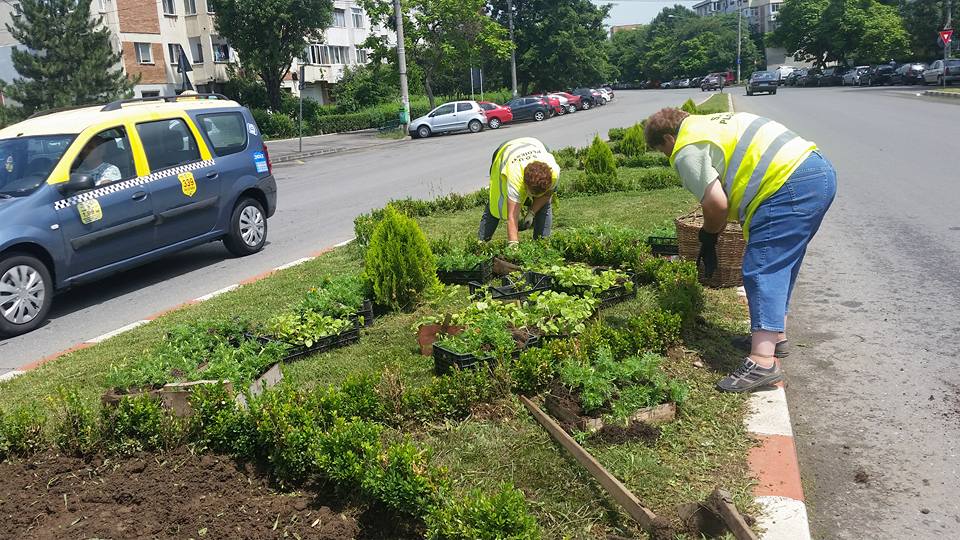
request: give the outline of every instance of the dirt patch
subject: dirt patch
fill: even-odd
[[[36,539],[57,538],[208,538],[254,539],[265,538],[335,539],[366,538],[409,538],[407,533],[392,531],[397,518],[375,510],[367,510],[322,499],[338,500],[332,493],[315,492],[283,494],[271,488],[267,479],[248,466],[244,467],[227,457],[208,455],[196,456],[183,450],[161,455],[144,454],[126,459],[96,459],[89,461],[46,453],[23,461],[0,464],[0,538]]]
[[[864,469],[860,468],[855,473],[854,478],[855,482],[861,484],[867,484],[870,480],[870,476]]]
[[[645,422],[638,421],[634,421],[627,426],[606,424],[596,433],[590,439],[607,444],[620,444],[625,442],[638,440],[648,444],[652,444],[656,442],[661,433],[660,429]]]

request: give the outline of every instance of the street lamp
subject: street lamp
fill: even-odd
[[[742,21],[744,8],[740,5],[743,0],[737,0],[738,10],[738,32],[737,55],[737,83],[741,83],[741,63],[742,41]],[[746,9],[750,9],[750,0],[746,0]]]

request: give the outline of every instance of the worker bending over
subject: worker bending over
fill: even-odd
[[[749,356],[735,372],[718,383],[720,390],[739,392],[750,391],[782,380],[782,372],[775,358],[787,356],[785,325],[790,299],[807,246],[816,233],[836,194],[836,173],[830,162],[824,158],[814,143],[803,139],[780,124],[769,119],[746,113],[727,113],[711,115],[691,115],[677,109],[663,109],[650,117],[645,124],[645,135],[648,145],[666,154],[682,179],[685,187],[701,201],[705,221],[699,235],[701,249],[698,263],[703,260],[706,276],[712,275],[717,265],[716,241],[728,220],[741,222],[746,243],[743,265],[743,281],[749,305],[752,337]]]
[[[511,140],[504,143],[495,151],[490,171],[490,197],[480,221],[478,236],[482,241],[490,241],[501,220],[506,219],[508,243],[518,244],[520,231],[533,227],[534,239],[550,236],[552,221],[552,210],[551,199],[558,183],[560,169],[554,157],[538,139],[526,137]],[[529,210],[522,215],[524,203],[532,200]]]

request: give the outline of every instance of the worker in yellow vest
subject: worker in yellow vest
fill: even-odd
[[[717,269],[716,241],[729,220],[742,224],[746,245],[743,266],[743,280],[748,299],[751,322],[750,354],[736,371],[718,383],[720,390],[736,392],[750,391],[782,380],[782,371],[776,359],[787,356],[786,319],[790,299],[807,246],[816,233],[836,194],[836,173],[831,163],[823,157],[815,144],[802,138],[775,121],[747,113],[726,113],[710,115],[691,115],[677,109],[663,109],[650,117],[645,124],[645,135],[648,145],[666,154],[678,172],[686,188],[700,199],[705,222],[699,234],[701,248],[698,265],[702,262],[708,277]]]
[[[515,246],[519,240],[519,232],[533,227],[533,235],[535,239],[549,236],[552,224],[552,207],[551,200],[559,179],[560,168],[555,159],[542,142],[534,138],[527,137],[510,140],[502,144],[494,153],[490,171],[489,202],[481,218],[478,235],[481,240],[490,241],[501,220],[506,220],[508,243]],[[530,209],[523,213],[524,205],[529,199]]]

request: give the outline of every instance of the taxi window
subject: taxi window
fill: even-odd
[[[92,176],[96,186],[102,186],[118,181],[130,179],[136,177],[136,171],[128,137],[123,127],[115,127],[100,132],[95,135],[85,142],[79,154],[71,166],[70,173],[88,174]]]
[[[208,114],[199,116],[199,123],[211,144],[216,155],[221,156],[233,154],[244,150],[247,145],[247,136],[246,123],[241,113],[237,112],[227,113]]]
[[[201,160],[196,140],[184,121],[178,118],[137,124],[137,131],[140,137],[150,168],[152,172],[198,161]]]

